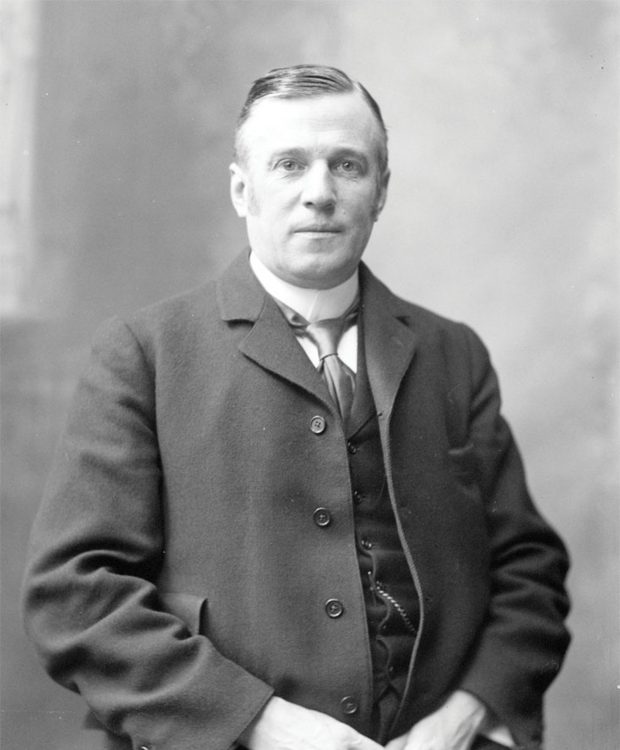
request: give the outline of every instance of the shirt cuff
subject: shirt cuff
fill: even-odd
[[[516,744],[507,726],[499,723],[498,721],[491,716],[488,716],[478,731],[478,733],[498,744],[506,746],[508,748],[515,748]]]

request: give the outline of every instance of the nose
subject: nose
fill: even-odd
[[[318,162],[313,164],[307,171],[304,177],[301,199],[305,207],[323,210],[330,210],[335,206],[336,198],[336,194],[334,180],[328,165],[323,162]]]

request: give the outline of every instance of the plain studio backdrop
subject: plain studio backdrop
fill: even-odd
[[[229,204],[227,183],[234,121],[251,80],[273,67],[309,61],[336,65],[364,83],[380,102],[389,131],[392,180],[387,204],[365,257],[373,270],[401,295],[474,326],[489,346],[503,386],[505,408],[525,457],[530,485],[540,507],[568,542],[574,562],[569,582],[574,604],[569,624],[575,638],[565,668],[547,696],[548,750],[615,750],[619,728],[618,472],[619,468],[617,358],[618,332],[618,4],[610,2],[260,1],[5,0],[1,6],[0,241],[2,265],[2,750],[95,750],[92,735],[81,731],[82,701],[50,683],[21,630],[18,603],[26,541],[75,383],[95,327],[105,318],[188,288],[218,273],[245,244],[244,229]]]

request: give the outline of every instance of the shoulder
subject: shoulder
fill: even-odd
[[[211,281],[185,292],[166,298],[122,316],[116,316],[104,322],[101,327],[103,330],[111,328],[126,327],[140,340],[144,337],[163,336],[173,336],[197,325],[204,327],[205,323],[214,318],[218,318],[215,288],[215,282]]]
[[[395,294],[364,265],[362,265],[360,278],[362,291],[362,299],[366,301],[368,307],[376,314],[386,314],[395,317],[415,334],[418,345],[457,351],[467,357],[484,358],[488,356],[486,347],[476,332],[466,323],[448,318],[429,309],[409,301]]]
[[[151,331],[164,330],[174,331],[178,328],[198,323],[204,325],[205,321],[217,316],[216,284],[213,280],[183,293],[166,298],[146,307],[137,310],[126,318],[126,324],[138,331],[147,330]]]
[[[167,298],[123,316],[115,316],[103,322],[95,332],[91,344],[91,361],[118,366],[122,362],[124,367],[131,369],[140,368],[153,372],[162,359],[181,360],[188,352],[196,349],[200,340],[210,336],[210,327],[216,326],[220,320],[215,299],[215,282],[208,282],[192,290]]]

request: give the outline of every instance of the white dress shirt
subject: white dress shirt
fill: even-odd
[[[254,274],[267,293],[299,314],[310,323],[338,317],[344,314],[356,298],[360,289],[357,270],[349,279],[335,287],[328,289],[310,289],[298,287],[283,280],[266,267],[255,254],[251,252],[249,261]],[[355,323],[343,333],[338,346],[338,357],[355,373],[357,369],[357,339],[358,327]],[[297,339],[309,358],[316,367],[319,363],[319,356],[315,344],[305,336]]]

